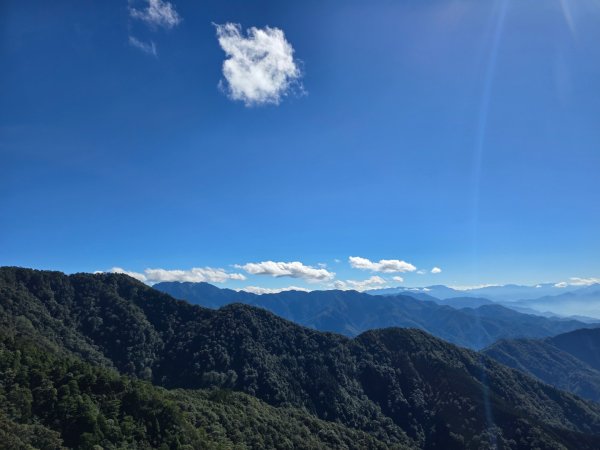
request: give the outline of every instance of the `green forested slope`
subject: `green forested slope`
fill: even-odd
[[[588,399],[600,402],[600,372],[597,367],[592,366],[598,359],[594,356],[595,348],[600,347],[600,336],[595,329],[591,334],[586,329],[542,340],[526,339],[502,340],[481,351],[485,354],[508,366],[532,375],[548,384]],[[593,341],[590,337],[596,337]]]
[[[124,375],[133,376],[173,390],[169,392],[141,381],[128,381],[147,398],[158,395],[174,408],[173,419],[153,421],[152,413],[142,413],[138,420],[156,423],[163,434],[161,445],[168,442],[170,429],[191,425],[188,438],[191,446],[195,439],[229,439],[256,448],[306,435],[294,432],[302,422],[313,431],[307,434],[333,448],[366,441],[366,435],[388,447],[409,445],[426,448],[600,448],[600,407],[536,381],[475,352],[456,347],[417,330],[389,329],[371,331],[352,339],[300,327],[263,310],[243,305],[232,305],[216,311],[181,302],[120,274],[74,275],[2,267],[0,274],[1,321],[5,336],[18,342],[25,338],[59,354],[58,358],[85,360],[89,370],[118,370]],[[75,442],[59,428],[62,418],[39,424],[60,432],[66,443]],[[234,417],[248,424],[253,433],[230,434],[241,427],[231,424]],[[3,409],[13,424],[28,424],[23,418]],[[157,438],[146,437],[148,445],[158,446]],[[63,410],[54,406],[44,409],[53,414]],[[225,394],[229,390],[244,392],[256,398],[237,393]],[[189,392],[180,389],[212,390]]]
[[[276,408],[248,395],[219,389],[189,391],[185,390],[169,391],[146,382],[119,375],[113,370],[91,365],[79,359],[58,356],[39,348],[37,344],[22,338],[13,339],[4,337],[0,345],[0,448],[93,448],[98,445],[106,449],[127,448],[202,449],[233,448],[338,448],[342,449],[387,448],[385,444],[362,432],[334,423],[324,421],[293,408]]]

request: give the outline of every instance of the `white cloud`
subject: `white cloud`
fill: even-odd
[[[129,8],[130,16],[133,18],[141,20],[152,27],[162,27],[168,29],[170,29],[178,25],[182,19],[170,2],[159,0],[146,0],[146,7],[141,9]]]
[[[386,280],[378,276],[373,276],[365,280],[346,280],[344,281],[338,280],[333,283],[333,287],[336,289],[345,290],[353,290],[362,291],[375,288],[380,288],[386,285]]]
[[[593,277],[589,278],[571,277],[568,282],[566,281],[561,282],[554,284],[554,287],[561,288],[565,288],[569,286],[589,286],[595,284],[600,284],[600,278],[595,278]]]
[[[369,259],[356,256],[349,256],[349,262],[351,267],[363,270],[369,270],[375,272],[389,273],[406,272],[412,272],[416,270],[415,266],[407,262],[400,260],[385,260],[383,259],[378,262],[369,261]]]
[[[238,290],[252,293],[260,295],[265,294],[273,294],[282,292],[287,291],[295,291],[310,292],[310,290],[302,287],[292,286],[280,288],[267,288],[256,286],[247,286]]]
[[[243,274],[237,273],[231,273],[219,268],[203,267],[205,268],[193,268],[189,270],[176,270],[156,269],[148,268],[142,273],[127,271],[119,267],[114,267],[108,272],[125,274],[144,282],[150,284],[161,282],[173,281],[188,282],[201,282],[222,283],[228,280],[245,280],[246,278]]]
[[[438,274],[442,272],[442,269],[438,267],[434,267],[431,269],[431,273],[434,274]]]
[[[235,268],[240,268],[253,275],[269,275],[275,277],[288,277],[305,279],[309,281],[327,281],[331,280],[335,277],[335,273],[329,271],[324,268],[317,268],[305,265],[300,262],[284,262],[265,261],[257,263],[248,263],[244,265],[236,265]]]
[[[424,270],[418,270],[416,273],[420,275],[422,275],[426,274],[426,271]]]
[[[205,267],[203,268],[193,268],[189,270],[176,270],[154,269],[146,269],[144,272],[149,282],[176,281],[199,282],[211,282],[222,283],[228,280],[245,280],[246,278],[243,274],[235,273],[230,273],[218,268]]]
[[[246,106],[265,104],[277,104],[298,82],[301,72],[293,56],[294,50],[285,37],[283,31],[277,28],[266,27],[262,29],[252,27],[247,30],[246,36],[242,35],[240,24],[227,23],[223,25],[216,25],[217,37],[220,45],[228,57],[223,64],[223,75],[225,79],[227,94],[234,100],[239,100],[244,102]]]
[[[397,282],[401,283],[404,282],[404,278],[400,276],[394,276],[392,279]]]
[[[569,281],[570,286],[571,285],[580,286],[589,286],[595,284],[599,284],[600,282],[600,278],[587,278],[571,277]]]
[[[139,40],[133,36],[129,36],[129,44],[134,47],[144,52],[145,53],[150,54],[157,57],[157,50],[155,45],[153,41],[148,42],[144,42]]]

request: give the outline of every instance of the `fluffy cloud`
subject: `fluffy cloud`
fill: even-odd
[[[349,256],[349,262],[352,268],[364,270],[369,270],[374,272],[391,273],[397,273],[412,272],[416,270],[415,266],[407,262],[400,260],[381,260],[378,262],[369,261],[371,260],[357,256]]]
[[[222,283],[228,280],[244,280],[247,278],[243,275],[238,273],[229,273],[221,269],[207,267],[203,268],[193,268],[189,270],[176,270],[154,269],[145,269],[145,275],[150,282],[175,281],[200,282],[211,282]]]
[[[394,276],[392,279],[397,282],[401,283],[404,282],[404,278],[400,276]]]
[[[312,282],[323,281],[330,281],[335,277],[335,273],[329,271],[324,268],[317,268],[305,265],[300,262],[284,262],[265,261],[257,263],[248,263],[244,265],[237,265],[236,268],[240,268],[253,275],[267,275],[275,277],[288,277],[305,279]]]
[[[248,106],[264,104],[278,104],[283,96],[287,94],[292,87],[298,84],[301,72],[293,56],[294,50],[285,37],[283,31],[277,28],[266,27],[262,29],[254,27],[248,29],[245,37],[242,33],[240,24],[227,23],[223,25],[216,25],[218,42],[228,58],[223,62],[223,75],[225,79],[227,93],[232,99],[242,101]]]
[[[386,280],[378,276],[373,276],[365,280],[346,280],[344,281],[338,280],[333,283],[333,285],[336,289],[345,290],[353,290],[362,291],[375,288],[380,288],[386,285]]]
[[[438,267],[434,267],[431,269],[431,273],[434,274],[438,274],[442,272],[442,269]]]
[[[143,282],[151,284],[170,281],[191,282],[201,282],[222,283],[228,280],[245,280],[246,278],[243,274],[237,273],[229,273],[222,269],[209,267],[199,268],[193,268],[189,270],[176,270],[156,269],[148,268],[142,273],[127,271],[118,267],[114,267],[108,272],[126,274]]]
[[[287,291],[295,291],[310,292],[310,290],[302,287],[292,286],[281,288],[267,288],[256,286],[248,286],[238,290],[256,294],[260,295],[265,294],[273,294],[282,292]]]
[[[157,51],[155,45],[153,41],[147,42],[140,41],[140,40],[133,36],[129,36],[129,44],[134,47],[137,48],[145,53],[155,56],[157,56]]]
[[[153,28],[160,27],[170,29],[176,26],[181,22],[181,18],[171,3],[167,1],[157,0],[147,0],[145,7],[141,9],[131,8],[129,9],[130,15],[133,18],[141,20]]]

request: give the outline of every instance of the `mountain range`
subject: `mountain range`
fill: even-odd
[[[596,318],[600,318],[600,284],[596,284],[565,292],[555,295],[548,295],[533,299],[521,300],[514,302],[504,304],[513,308],[529,308],[538,311],[545,311],[564,316],[571,315],[575,312],[579,315]]]
[[[435,297],[443,300],[458,297],[473,297],[486,298],[495,302],[510,302],[520,300],[531,300],[546,296],[552,296],[580,290],[583,286],[555,283],[544,283],[531,286],[513,284],[497,285],[492,285],[459,289],[441,285],[434,285],[423,287],[400,287],[377,289],[368,291],[368,293],[375,295],[389,295],[414,292],[423,292]]]
[[[255,306],[233,304],[214,310],[181,301],[122,274],[65,274],[16,268],[0,268],[0,439],[11,448],[153,448],[168,449],[225,448],[418,448],[430,449],[495,448],[564,448],[595,449],[600,447],[600,406],[552,387],[477,352],[457,347],[416,329],[389,328],[364,332],[353,338],[302,327]]]
[[[517,312],[483,299],[473,298],[458,299],[456,304],[476,306],[472,308],[459,308],[447,306],[446,300],[438,300],[420,292],[419,299],[406,295],[375,296],[355,291],[342,291],[338,290],[305,292],[299,291],[285,291],[280,293],[259,295],[246,292],[219,288],[207,283],[191,283],[169,282],[156,284],[154,288],[178,298],[204,307],[217,308],[233,303],[242,303],[266,309],[279,316],[314,329],[339,333],[352,337],[368,330],[395,326],[417,328],[455,344],[474,349],[481,349],[502,338],[532,337],[541,338],[585,327],[595,326],[580,321],[557,318],[549,318]]]
[[[439,285],[417,288],[397,287],[366,291],[373,295],[409,295],[419,298],[426,298],[452,306],[459,307],[464,304],[466,299],[473,298],[474,305],[483,300],[490,301],[520,312],[530,313],[550,317],[556,316],[578,318],[584,321],[592,322],[600,320],[600,284],[596,283],[586,286],[561,283],[546,283],[533,286],[513,285],[489,286],[459,290],[447,286]]]

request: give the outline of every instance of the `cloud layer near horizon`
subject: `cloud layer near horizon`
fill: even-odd
[[[349,262],[352,268],[364,270],[369,270],[373,272],[390,273],[395,273],[414,272],[417,268],[412,264],[399,259],[387,260],[383,259],[377,262],[372,261],[366,258],[355,256],[349,256]]]
[[[333,288],[341,290],[354,290],[361,291],[378,288],[384,287],[387,283],[387,281],[381,277],[377,276],[373,276],[365,280],[338,280],[333,283]]]
[[[287,291],[293,291],[310,292],[310,290],[306,288],[295,286],[291,286],[280,288],[268,288],[256,286],[247,286],[238,290],[243,291],[260,295],[265,294],[274,294]]]
[[[300,278],[310,282],[329,281],[334,279],[335,273],[329,271],[324,268],[317,268],[312,266],[308,266],[298,261],[290,262],[284,262],[264,261],[256,263],[249,263],[242,265],[236,265],[235,267],[243,270],[252,275],[268,275],[274,277],[283,277]]]
[[[565,281],[557,283],[553,286],[560,288],[571,286],[588,286],[596,284],[600,284],[600,278],[596,278],[592,277],[590,278],[570,277],[569,281]]]
[[[150,268],[145,269],[143,273],[127,271],[119,267],[113,267],[108,271],[112,273],[120,273],[128,275],[143,282],[151,284],[162,282],[169,282],[173,281],[186,282],[201,282],[222,283],[228,280],[238,280],[242,281],[246,279],[245,275],[238,273],[231,273],[219,268],[203,267],[205,268],[193,268],[189,270],[177,270],[155,269]]]

